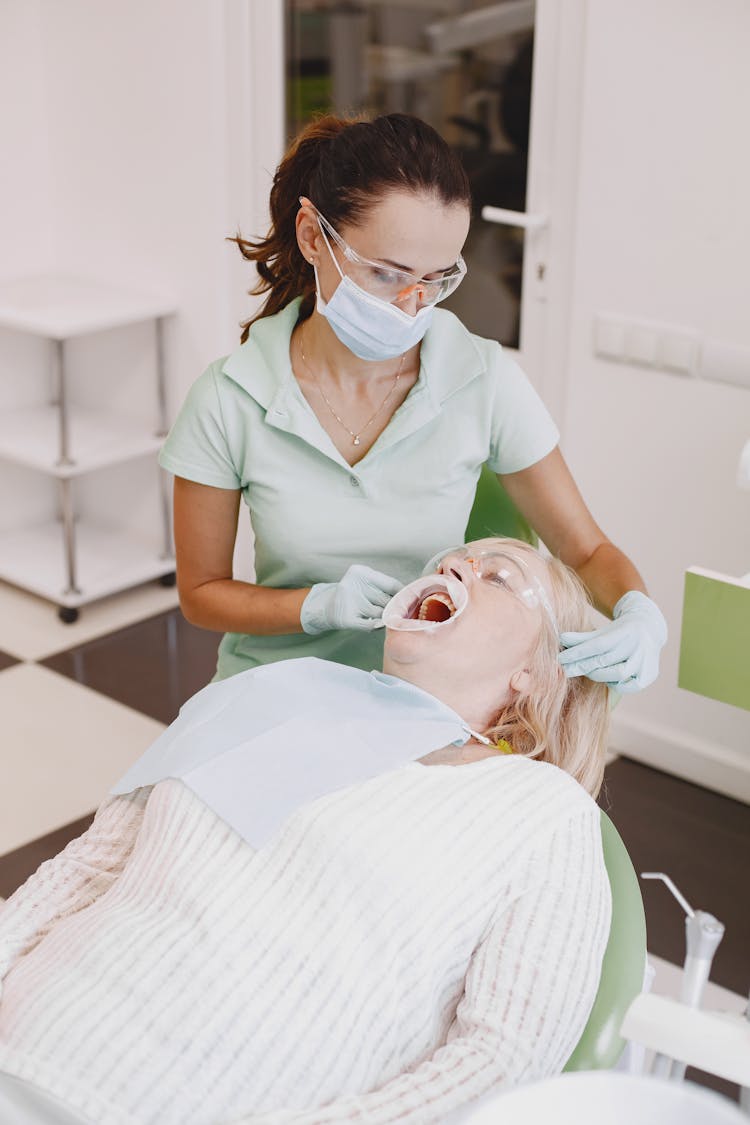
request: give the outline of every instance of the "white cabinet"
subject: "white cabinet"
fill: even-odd
[[[0,400],[0,474],[14,465],[14,489],[21,489],[29,475],[42,474],[56,491],[54,517],[41,519],[30,502],[28,518],[14,518],[14,526],[0,527],[0,578],[56,602],[63,621],[75,621],[81,605],[157,577],[166,585],[175,582],[168,480],[155,461],[167,430],[163,333],[165,318],[175,312],[172,301],[107,285],[65,278],[27,278],[0,285],[0,328],[48,340],[48,394],[29,404],[28,394],[15,401],[10,387]],[[87,405],[84,392],[70,398],[69,350],[73,339],[152,321],[155,382],[150,426],[99,399]],[[134,488],[142,489],[143,462],[153,462],[153,500],[157,509],[158,541],[132,527],[118,528],[116,510],[104,520],[88,518],[77,511],[77,489],[114,466],[127,466]],[[23,384],[26,372],[5,369],[0,378]]]

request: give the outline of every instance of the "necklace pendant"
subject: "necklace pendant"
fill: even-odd
[[[355,435],[353,438],[353,445],[355,446],[359,446],[360,444],[360,439],[359,435]]]

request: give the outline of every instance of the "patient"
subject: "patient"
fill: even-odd
[[[31,876],[0,912],[0,1087],[40,1089],[95,1125],[225,1125],[357,1121],[427,1125],[491,1089],[549,1076],[562,1070],[584,1028],[594,999],[609,931],[610,903],[595,796],[601,782],[608,710],[607,688],[582,677],[566,679],[556,659],[558,631],[589,628],[586,597],[572,571],[517,541],[492,539],[450,552],[435,563],[436,573],[407,587],[386,609],[385,676],[316,661],[291,661],[246,672],[194,696],[166,736],[167,751],[148,758],[154,782],[105,800],[89,830]],[[269,766],[268,804],[298,803],[256,848],[216,811],[228,794],[212,797],[210,763],[197,772],[166,763],[211,731],[225,739],[227,718],[261,682],[289,687],[287,713],[279,718],[278,753],[307,753],[307,744],[287,746],[300,676],[314,672],[318,711],[311,710],[310,778],[326,773],[325,793],[307,801],[304,778],[279,787],[274,752],[256,753],[254,767]],[[362,733],[325,710],[344,682],[376,716]],[[412,728],[420,734],[412,747],[380,769],[365,738],[391,724],[394,746]],[[252,741],[215,760],[234,787],[234,806],[242,810],[242,758],[254,755]],[[344,784],[352,757],[360,780]]]

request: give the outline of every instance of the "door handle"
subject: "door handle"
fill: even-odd
[[[546,214],[532,214],[499,208],[487,205],[482,208],[481,217],[489,222],[521,228],[527,230],[538,230],[548,225],[549,219]]]

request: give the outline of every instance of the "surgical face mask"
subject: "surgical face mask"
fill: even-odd
[[[334,255],[322,224],[321,231],[341,280],[329,302],[325,302],[321,294],[317,268],[315,274],[317,297],[317,310],[326,318],[339,340],[360,359],[372,361],[390,359],[402,355],[422,340],[432,320],[433,305],[425,306],[412,316],[388,302],[368,293],[342,272]]]
[[[520,552],[498,548],[481,549],[477,548],[470,551],[465,547],[459,547],[437,553],[424,568],[423,574],[428,575],[443,566],[449,558],[470,563],[474,574],[482,580],[512,594],[521,604],[530,609],[542,608],[554,626],[555,632],[559,631],[548,593],[537,575],[533,573]]]

